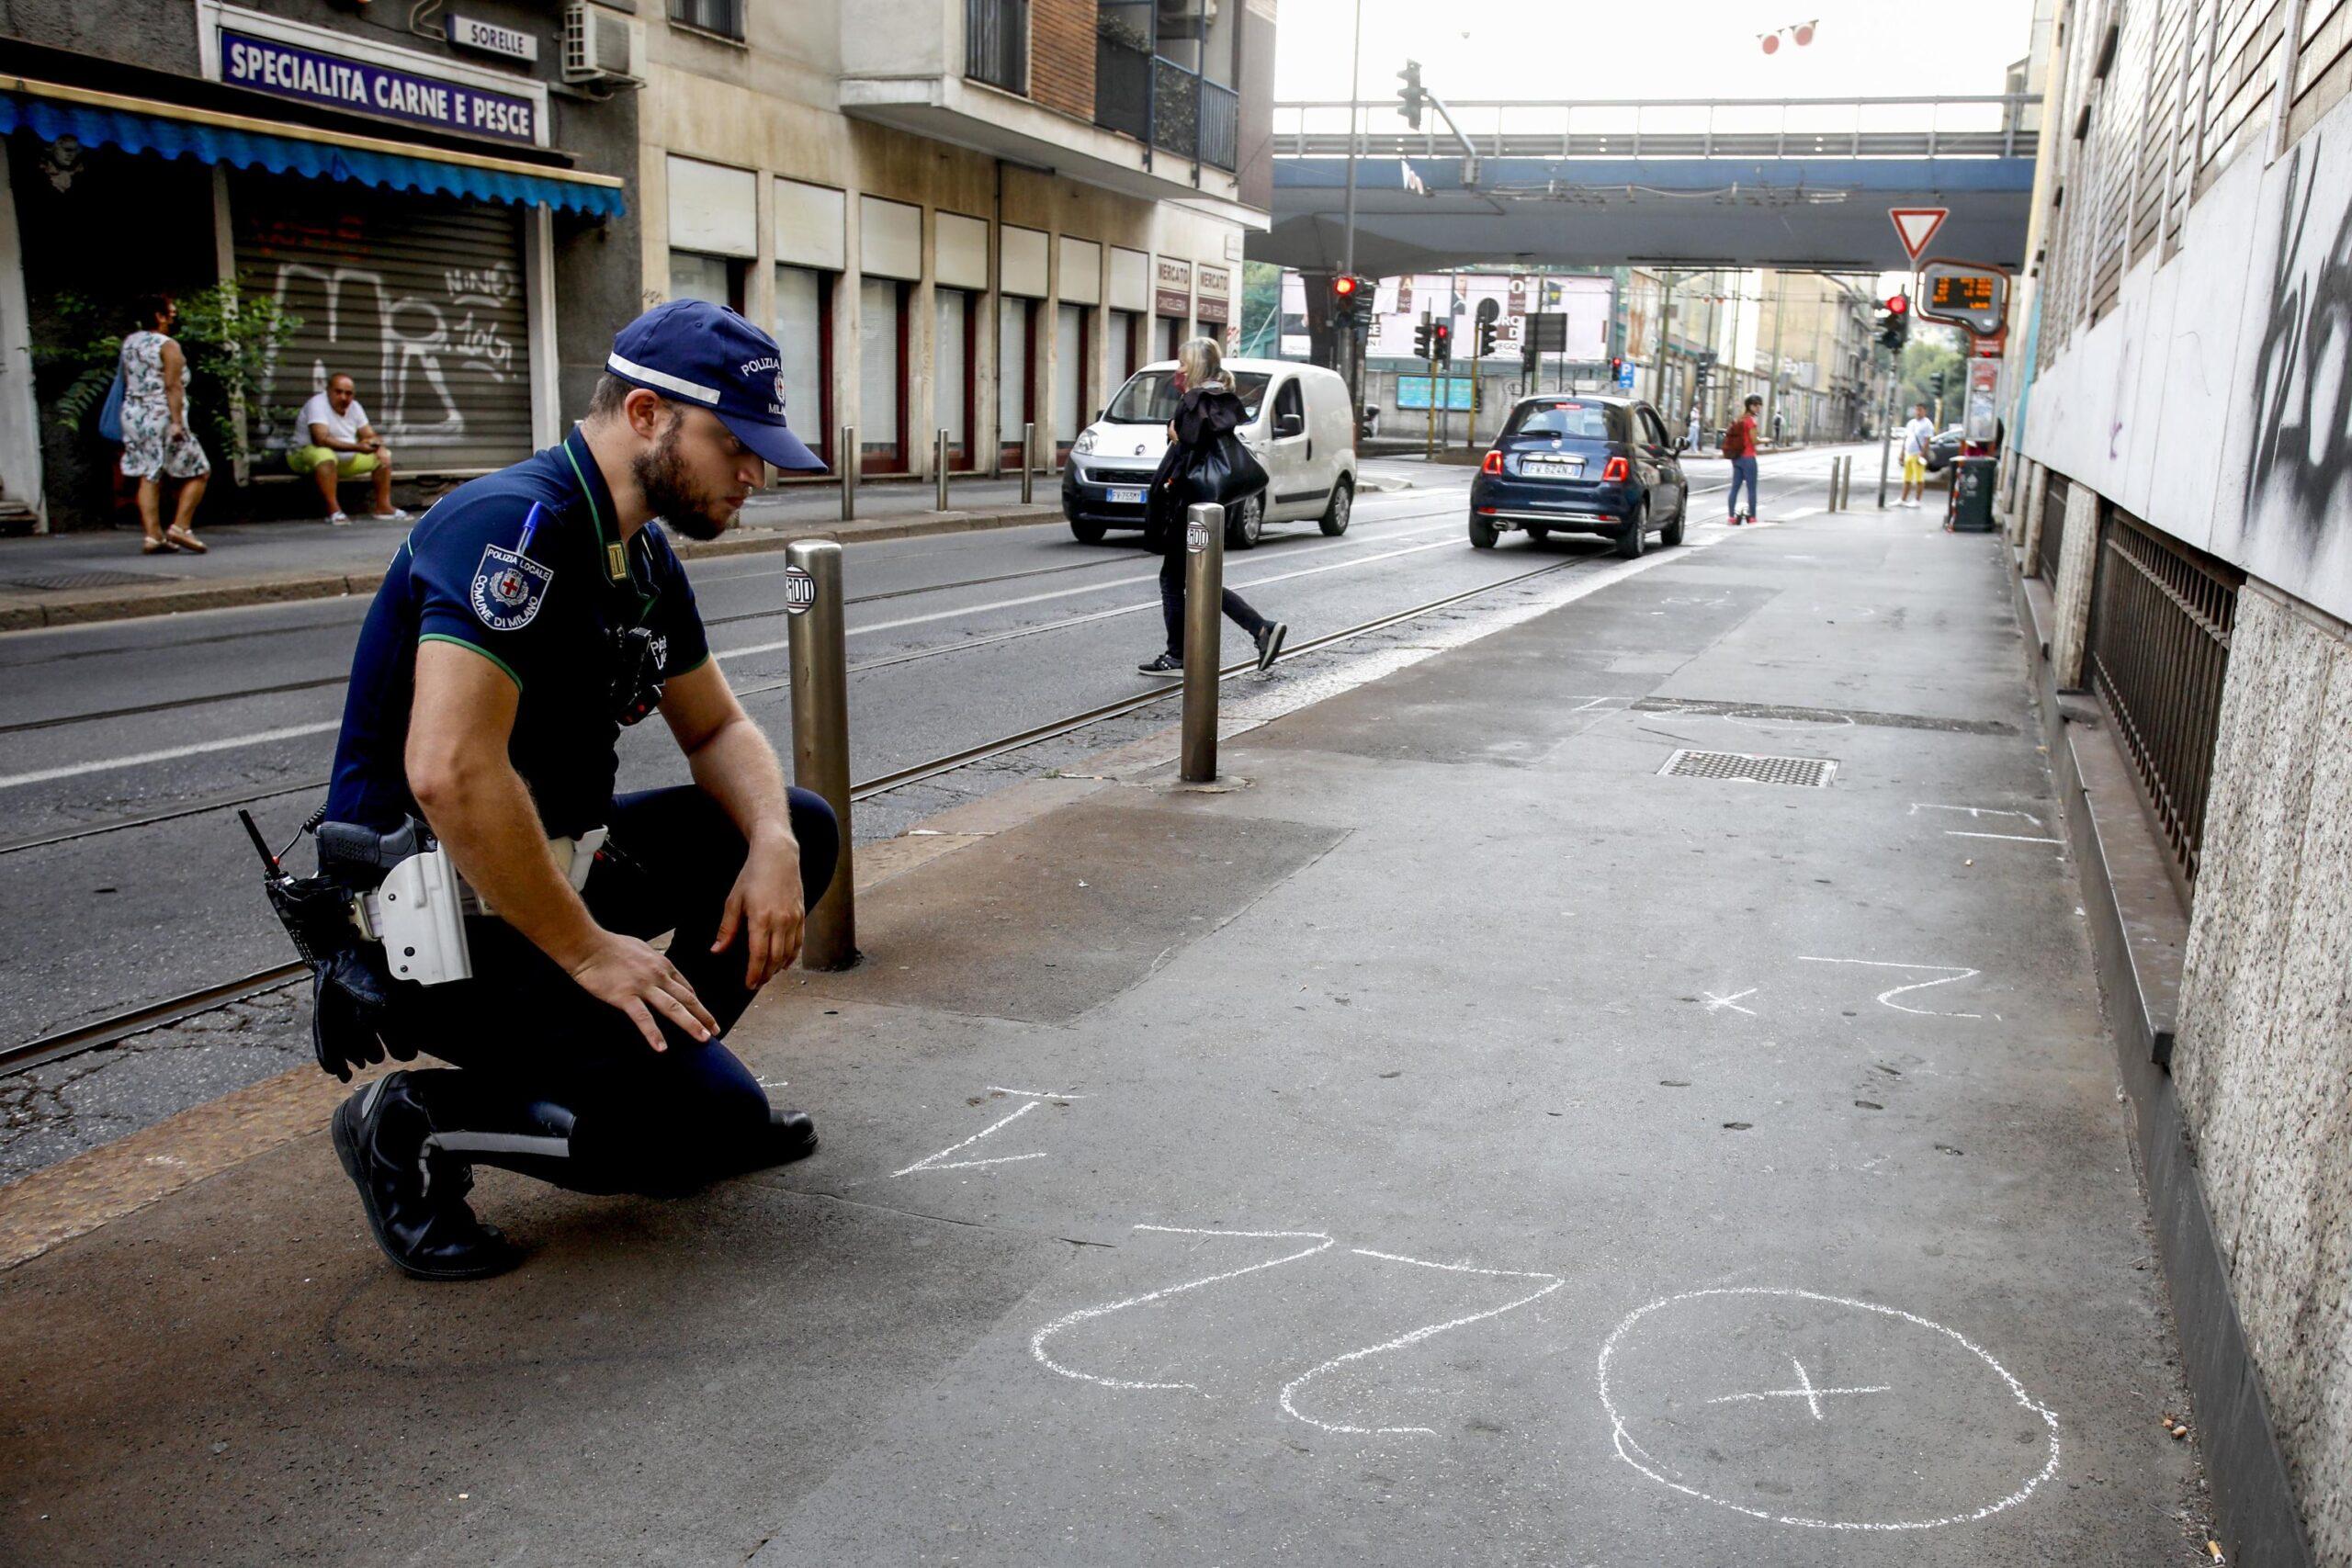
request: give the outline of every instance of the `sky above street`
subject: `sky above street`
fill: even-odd
[[[1363,0],[1362,94],[1369,100],[1391,95],[1405,59],[1420,61],[1427,86],[1445,98],[1760,98],[1999,93],[2006,65],[2028,53],[2033,0],[1971,0],[1963,6],[1902,0],[1669,0],[1648,4],[1607,0],[1555,0],[1544,6],[1498,0]],[[1279,0],[1277,98],[1344,98],[1347,95],[1354,0]],[[1784,34],[1777,53],[1763,54],[1758,34],[1818,19],[1814,40],[1803,48]]]

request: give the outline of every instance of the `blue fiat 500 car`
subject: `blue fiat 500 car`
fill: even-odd
[[[1574,394],[1539,394],[1520,400],[1472,483],[1468,534],[1474,547],[1492,548],[1503,532],[1518,529],[1539,542],[1554,532],[1592,534],[1614,538],[1621,557],[1639,557],[1652,533],[1667,547],[1683,540],[1690,489],[1678,458],[1681,443],[1668,436],[1665,424],[1649,404],[1627,399]]]

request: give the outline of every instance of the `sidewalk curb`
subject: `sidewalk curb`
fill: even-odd
[[[131,619],[197,611],[372,593],[383,579],[380,570],[256,577],[199,585],[176,584],[41,597],[28,595],[16,604],[0,598],[0,633]],[[709,542],[673,539],[678,555],[688,559],[774,552],[799,539],[828,539],[846,545],[1026,525],[1059,519],[1058,502],[989,511],[951,512],[871,522],[835,522],[799,528],[758,526]]]

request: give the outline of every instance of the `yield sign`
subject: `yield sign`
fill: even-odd
[[[1890,209],[1890,217],[1909,259],[1915,263],[1950,213],[1947,208],[1902,208]]]

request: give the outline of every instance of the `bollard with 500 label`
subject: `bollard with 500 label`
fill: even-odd
[[[795,783],[824,798],[834,813],[840,829],[840,856],[831,889],[807,913],[801,964],[809,970],[843,970],[856,964],[851,792],[849,763],[842,546],[831,540],[799,540],[787,545],[784,598],[788,622]]]
[[[1222,570],[1226,509],[1217,503],[1199,503],[1188,508],[1184,545],[1187,553],[1180,776],[1184,783],[1204,784],[1216,780],[1217,757],[1217,704],[1221,653]]]

